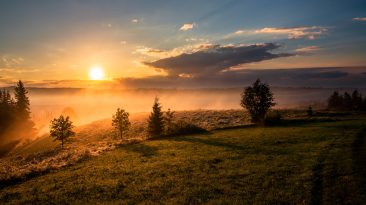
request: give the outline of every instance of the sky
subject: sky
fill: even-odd
[[[361,0],[300,0],[187,0],[183,1],[143,0],[126,1],[119,0],[0,0],[0,86],[8,86],[21,79],[32,87],[64,87],[115,86],[124,88],[155,87],[235,87],[247,85],[258,77],[276,86],[303,87],[366,87],[366,3]],[[96,77],[91,77],[90,72],[97,67]],[[104,74],[98,77],[100,71]]]

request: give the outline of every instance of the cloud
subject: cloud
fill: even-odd
[[[194,23],[185,23],[187,24],[183,24],[180,28],[179,30],[185,31],[193,29],[195,26],[196,28],[196,24]]]
[[[308,47],[299,48],[294,51],[300,53],[302,54],[303,53],[313,53],[320,50],[321,48],[318,46],[306,46]]]
[[[9,55],[2,55],[0,61],[0,65],[2,65],[6,67],[10,67],[17,66],[21,65],[24,61],[25,60],[21,57],[16,57]]]
[[[138,46],[136,50],[132,53],[136,54],[140,54],[151,57],[158,58],[165,58],[172,57],[180,55],[184,53],[193,53],[206,48],[210,48],[214,45],[213,44],[207,43],[199,43],[195,44],[190,44],[172,49],[170,50],[164,50],[142,46]]]
[[[141,21],[138,19],[133,19],[132,18],[131,23],[139,23]]]
[[[279,35],[283,35],[287,36],[288,39],[308,39],[312,40],[328,32],[328,28],[320,26],[312,26],[310,27],[278,27],[280,28],[274,27],[267,27],[259,29],[253,30],[239,30],[225,36],[225,38],[229,38],[242,35],[253,35],[262,34]]]
[[[366,21],[366,17],[357,17],[355,18],[351,19],[354,21]]]
[[[274,54],[269,51],[277,49],[281,46],[273,43],[264,43],[266,44],[242,45],[237,46],[229,45],[231,46],[209,45],[203,46],[195,52],[191,53],[184,53],[177,56],[165,58],[151,62],[145,62],[145,64],[153,67],[162,69],[167,72],[171,76],[178,76],[181,74],[187,74],[195,76],[197,75],[214,74],[221,72],[231,67],[243,64],[273,59],[281,57],[287,57],[292,56],[295,54],[285,53]]]
[[[251,69],[223,72],[212,75],[204,75],[193,77],[189,75],[179,76],[156,76],[144,78],[127,78],[119,79],[122,85],[129,88],[219,88],[242,87],[249,85],[258,78],[274,87],[322,87],[337,88],[341,87],[360,88],[366,88],[366,75],[360,74],[366,72],[366,67],[357,67],[358,73],[348,72],[348,70],[353,68],[343,67],[322,67],[320,68],[273,69]]]

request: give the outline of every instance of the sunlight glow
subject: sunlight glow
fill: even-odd
[[[89,73],[89,79],[92,80],[103,80],[105,76],[105,74],[103,68],[99,66],[94,66],[90,68]]]

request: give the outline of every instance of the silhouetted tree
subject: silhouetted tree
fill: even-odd
[[[12,99],[10,94],[9,91],[5,90],[0,90],[0,135],[4,134],[4,133],[14,121],[14,116],[15,118],[14,111],[15,106],[14,104],[14,100]]]
[[[19,80],[14,90],[15,90],[15,100],[16,104],[15,104],[17,115],[20,119],[25,120],[30,120],[30,104],[29,99],[27,96],[28,92],[24,86],[24,84]]]
[[[123,134],[127,131],[128,131],[130,124],[131,124],[129,120],[129,113],[122,109],[118,108],[115,114],[112,118],[112,127],[113,125],[115,129],[119,134],[120,138],[123,139]]]
[[[264,120],[267,113],[270,108],[275,105],[272,91],[270,89],[269,85],[262,83],[258,78],[253,84],[253,85],[246,88],[242,94],[241,99],[241,107],[246,108],[251,116],[252,122],[262,124],[264,123]]]
[[[328,109],[335,110],[341,109],[343,105],[343,100],[342,98],[336,90],[328,99]]]
[[[343,107],[342,105],[343,110],[350,111],[348,110],[352,110],[352,99],[351,95],[347,92],[345,92],[343,96]]]
[[[362,109],[363,99],[361,94],[356,90],[354,90],[351,97],[352,97],[352,110],[359,111]]]
[[[163,113],[161,110],[162,108],[157,97],[155,97],[153,108],[153,110],[150,115],[148,121],[148,132],[149,136],[154,137],[156,137],[162,135],[164,128],[164,122]]]
[[[164,120],[166,127],[165,131],[167,135],[171,134],[172,133],[173,125],[174,111],[171,111],[170,107],[165,113]]]
[[[50,130],[50,137],[55,138],[55,140],[57,140],[61,141],[62,149],[64,145],[64,142],[70,138],[71,137],[75,135],[75,132],[72,130],[74,126],[73,125],[68,116],[66,117],[65,118],[62,114],[59,118],[56,118],[51,121]]]
[[[307,110],[307,115],[310,117],[312,117],[314,113],[313,112],[312,106],[309,106]]]
[[[34,123],[31,119],[30,113],[30,102],[28,96],[27,97],[28,92],[26,88],[24,86],[23,82],[19,80],[14,90],[15,104],[15,112],[17,120],[17,126],[23,130],[27,131],[22,133],[29,136],[31,136],[35,134]]]

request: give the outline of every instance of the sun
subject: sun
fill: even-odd
[[[89,73],[89,79],[92,80],[103,80],[105,76],[105,74],[103,68],[99,66],[94,66],[90,68]]]

